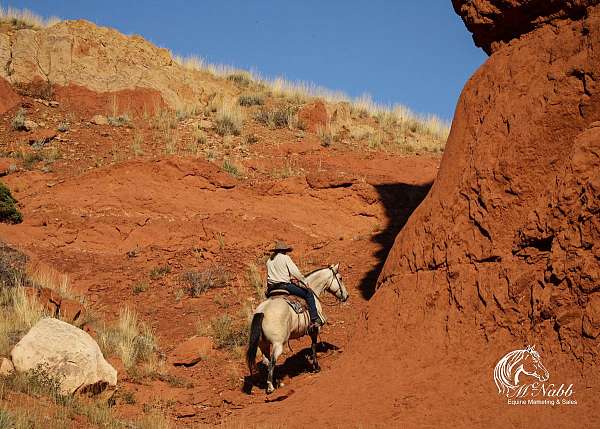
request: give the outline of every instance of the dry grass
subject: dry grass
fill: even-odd
[[[247,282],[253,291],[254,293],[254,298],[259,302],[265,299],[265,292],[264,294],[265,287],[265,283],[261,274],[259,270],[255,264],[252,263],[248,265],[246,273],[246,278]]]
[[[251,93],[247,94],[242,94],[238,99],[238,104],[242,106],[248,107],[256,105],[263,105],[265,100],[265,98],[263,94],[257,93]]]
[[[212,337],[217,348],[231,350],[244,345],[248,341],[249,324],[247,318],[243,317],[235,320],[227,314],[212,319],[208,328],[203,331],[205,335],[207,329]]]
[[[221,136],[232,135],[240,135],[244,121],[244,113],[239,107],[231,102],[224,101],[217,107],[215,119],[215,124],[216,130]]]
[[[335,91],[307,82],[293,82],[280,77],[273,79],[265,78],[256,73],[240,70],[229,66],[208,64],[203,58],[191,56],[193,57],[175,57],[174,60],[185,68],[205,72],[218,77],[230,79],[237,83],[243,82],[245,86],[253,83],[259,87],[268,89],[268,95],[284,98],[299,105],[319,98],[330,103],[349,102],[352,114],[359,118],[373,117],[378,119],[383,127],[389,127],[393,125],[411,130],[413,134],[420,137],[412,141],[421,141],[426,140],[431,142],[424,146],[434,152],[443,150],[449,131],[449,123],[433,115],[420,115],[413,112],[405,106],[397,104],[391,105],[379,104],[373,101],[370,95],[366,94],[355,99],[340,91]],[[265,116],[263,123],[273,124],[273,120]],[[251,101],[244,99],[244,103]]]
[[[27,296],[20,280],[13,287],[2,287],[0,290],[0,355],[4,356],[8,356],[12,348],[29,330],[33,326],[42,318],[48,315],[36,299]]]
[[[143,323],[139,322],[137,314],[132,310],[125,306],[120,312],[118,321],[116,325],[111,327],[104,327],[98,330],[98,343],[105,355],[117,355],[121,360],[126,368],[131,368],[137,364],[150,361],[153,357],[154,353],[157,349],[157,344],[154,335],[149,327]]]
[[[291,129],[300,128],[300,124],[297,114],[299,109],[298,106],[279,106],[281,107],[269,108],[262,108],[255,117],[258,122],[263,124],[272,129],[279,128],[287,128]]]
[[[229,273],[221,266],[216,265],[203,271],[189,271],[183,274],[181,277],[182,282],[186,283],[187,287],[186,289],[190,296],[197,297],[210,289],[221,288],[226,287],[229,281],[230,277]]]
[[[57,17],[44,18],[27,9],[18,9],[10,7],[5,8],[0,5],[0,23],[8,23],[17,28],[32,28],[34,29],[48,27],[53,25],[61,21],[61,19]]]
[[[11,122],[12,129],[16,131],[21,131],[26,130],[25,124],[26,118],[26,113],[24,109],[22,108],[21,107],[13,118]]]

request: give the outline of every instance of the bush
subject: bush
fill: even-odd
[[[254,93],[252,94],[245,94],[240,96],[238,100],[239,105],[249,107],[249,106],[260,105],[264,104],[264,96],[261,94]]]
[[[229,273],[222,267],[216,266],[201,272],[197,271],[188,271],[182,275],[182,281],[188,284],[187,291],[193,297],[197,297],[208,290],[216,288],[224,288],[229,280]]]
[[[109,116],[107,119],[110,126],[119,127],[127,126],[128,128],[131,124],[131,120],[127,114],[122,114],[124,115],[113,116]]]
[[[157,348],[156,340],[150,328],[145,324],[138,322],[137,314],[126,307],[120,311],[118,324],[116,326],[99,330],[98,337],[98,342],[103,352],[107,355],[115,354],[119,356],[125,368],[130,368],[141,362],[149,362]]]
[[[26,118],[25,110],[22,108],[20,108],[17,113],[13,118],[11,122],[12,129],[16,131],[21,131],[26,130],[25,124]]]
[[[167,265],[163,266],[156,267],[151,270],[149,275],[152,280],[156,280],[163,277],[167,274],[171,272],[171,268]]]
[[[221,349],[225,348],[230,349],[243,345],[247,342],[248,334],[248,322],[244,323],[241,321],[236,323],[229,315],[225,314],[223,316],[213,319],[210,326],[211,333],[217,347]]]
[[[9,189],[0,181],[0,222],[15,224],[22,223],[22,216],[20,212],[16,206],[17,201],[13,197]]]
[[[240,71],[241,72],[236,72],[231,74],[227,76],[227,80],[231,81],[238,85],[243,86],[247,86],[252,82],[252,78],[250,74],[249,73]]]
[[[288,128],[292,129],[299,126],[299,122],[297,116],[298,108],[294,106],[286,106],[277,108],[271,110],[263,108],[255,117],[257,121],[271,128]]]
[[[215,119],[216,123],[216,130],[221,136],[232,135],[239,135],[243,126],[244,116],[242,111],[234,105],[222,104],[217,110]]]
[[[70,124],[68,122],[64,121],[62,122],[60,122],[57,128],[57,131],[61,132],[65,132],[69,131],[70,128]]]

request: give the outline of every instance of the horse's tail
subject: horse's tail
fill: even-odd
[[[262,336],[262,324],[264,316],[264,313],[256,313],[253,317],[250,330],[249,341],[248,347],[246,355],[246,361],[251,375],[252,374],[257,352],[258,346]]]

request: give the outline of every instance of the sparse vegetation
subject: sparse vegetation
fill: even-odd
[[[247,270],[246,275],[246,279],[253,291],[256,299],[260,302],[266,297],[264,291],[265,287],[263,279],[256,265],[254,264],[249,264]]]
[[[231,135],[239,135],[241,132],[244,120],[244,113],[235,105],[224,102],[217,108],[215,120],[216,131],[222,136]]]
[[[262,108],[255,117],[256,120],[272,129],[277,128],[287,128],[292,129],[298,126],[298,121],[297,114],[298,108],[295,106],[285,106],[272,109]]]
[[[232,73],[227,76],[227,80],[229,80],[235,83],[240,86],[247,86],[252,82],[253,78],[251,73],[243,71],[237,71]]]
[[[209,289],[222,288],[226,286],[229,280],[229,274],[222,266],[214,266],[203,271],[187,271],[182,275],[181,279],[187,286],[187,290],[190,296],[197,297]]]
[[[149,275],[151,280],[155,280],[159,279],[163,277],[171,272],[171,270],[170,266],[166,265],[162,266],[160,266],[156,267],[151,270]]]
[[[277,167],[272,170],[270,174],[271,177],[281,179],[298,176],[302,175],[303,171],[297,164],[294,160],[286,159],[284,165],[278,168]]]
[[[319,127],[317,131],[317,134],[321,141],[321,145],[324,147],[328,147],[332,145],[334,138],[332,130],[330,126],[329,125],[325,127]]]
[[[16,205],[17,201],[15,199],[12,195],[9,189],[0,181],[0,222],[15,224],[22,223],[22,216]]]
[[[20,108],[17,112],[15,116],[13,118],[11,122],[12,129],[16,131],[22,131],[26,130],[25,122],[26,120],[26,113],[24,109]]]
[[[256,105],[263,105],[264,103],[264,97],[262,94],[256,93],[250,93],[248,94],[244,94],[240,96],[238,100],[238,104],[242,106],[248,107]]]
[[[62,132],[66,132],[70,130],[70,126],[69,122],[65,121],[61,121],[57,127],[57,131]]]
[[[140,294],[141,293],[147,291],[149,287],[148,283],[141,281],[143,282],[136,282],[132,287],[132,291],[134,295]]]
[[[143,137],[141,133],[140,132],[136,132],[133,137],[133,141],[131,147],[132,151],[135,156],[140,156],[144,154],[144,152],[142,147],[143,143]]]
[[[226,158],[223,162],[222,167],[223,170],[233,176],[237,178],[241,178],[243,176],[241,167],[236,164],[233,162],[227,159]]]
[[[107,119],[110,126],[117,127],[130,127],[131,125],[131,120],[128,114],[122,114],[120,115],[112,116],[108,116]]]
[[[120,311],[118,323],[112,327],[105,327],[99,330],[98,335],[98,343],[105,355],[117,355],[121,360],[126,368],[130,368],[139,363],[151,360],[157,348],[157,344],[154,335],[149,327],[143,323],[139,322],[137,314],[132,310],[126,307]]]
[[[3,8],[0,4],[0,23],[8,23],[17,29],[32,28],[42,28],[51,26],[61,21],[58,17],[43,18],[27,9]]]
[[[236,321],[229,315],[225,314],[225,315],[212,319],[210,323],[210,332],[217,348],[230,350],[243,345],[246,343],[248,336],[248,321],[244,319]]]

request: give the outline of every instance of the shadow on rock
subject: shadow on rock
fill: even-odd
[[[370,299],[374,293],[377,280],[396,237],[407,221],[413,212],[421,203],[431,188],[432,182],[425,185],[412,185],[401,183],[383,184],[374,186],[379,194],[380,199],[385,207],[387,217],[389,221],[388,226],[377,234],[373,236],[372,241],[379,244],[380,248],[376,254],[378,261],[377,265],[363,277],[359,284],[359,288],[362,294],[365,299]]]

